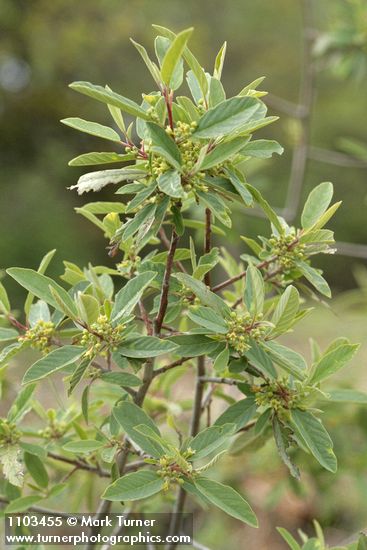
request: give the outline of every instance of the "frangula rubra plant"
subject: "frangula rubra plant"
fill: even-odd
[[[93,502],[100,498],[99,512],[108,512],[113,502],[141,500],[160,496],[160,510],[166,510],[176,492],[174,511],[183,511],[186,493],[199,504],[203,501],[256,528],[258,521],[249,503],[235,489],[212,478],[210,470],[229,453],[239,454],[250,442],[274,438],[279,455],[294,478],[301,476],[293,458],[298,447],[332,473],[338,468],[332,441],[320,418],[320,405],[336,395],[327,389],[327,380],[353,357],[358,346],[341,337],[335,340],[322,352],[314,341],[309,365],[301,355],[278,340],[310,312],[302,295],[319,294],[330,298],[330,288],[319,270],[312,266],[313,255],[333,252],[333,231],[324,228],[341,203],[332,204],[333,184],[321,183],[310,193],[303,210],[300,227],[291,227],[275,213],[258,189],[246,182],[245,170],[252,158],[265,159],[283,152],[278,142],[253,138],[256,131],[274,122],[261,99],[265,92],[257,90],[262,78],[244,87],[233,97],[228,98],[221,81],[226,45],[218,52],[212,73],[205,72],[187,45],[192,29],[176,34],[158,25],[154,45],[157,61],[152,61],[144,47],[133,42],[155,82],[155,90],[144,93],[141,106],[106,87],[75,81],[70,88],[107,105],[114,128],[76,118],[63,119],[63,124],[113,143],[115,151],[85,153],[71,160],[70,166],[118,165],[111,169],[99,169],[82,175],[74,187],[80,195],[114,184],[119,201],[91,202],[76,210],[101,229],[109,242],[109,254],[117,263],[112,267],[88,265],[85,269],[66,261],[61,285],[44,274],[55,251],[46,255],[37,271],[13,267],[6,272],[29,292],[20,321],[13,314],[4,286],[0,285],[1,338],[6,344],[0,356],[2,366],[18,355],[27,363],[31,347],[40,355],[26,370],[20,392],[0,426],[1,460],[7,483],[4,489],[9,511],[24,509],[65,489],[56,465],[66,462],[76,469],[65,485],[79,476],[100,476],[105,482],[91,487]],[[261,208],[269,221],[269,233],[256,240],[242,236],[243,250],[239,260],[224,249],[212,245],[213,235],[218,243],[230,227],[233,205]],[[42,405],[42,387],[57,374],[62,376],[68,396],[68,408],[45,411]],[[214,400],[222,404],[223,412],[215,419],[203,414]],[[44,425],[33,429],[25,417],[32,411]],[[186,79],[191,97],[178,94],[187,68]],[[185,375],[191,376],[182,395],[176,391]],[[343,402],[343,392],[338,389],[336,399]],[[192,236],[203,235],[203,245]]]

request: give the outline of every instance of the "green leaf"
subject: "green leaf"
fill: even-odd
[[[246,184],[246,187],[250,192],[254,199],[257,203],[262,209],[270,221],[278,231],[280,234],[284,234],[284,229],[277,215],[274,210],[270,207],[269,203],[264,199],[259,191],[254,187],[249,184]]]
[[[23,487],[23,472],[22,465],[19,461],[19,453],[20,455],[19,447],[14,445],[6,445],[0,447],[0,462],[2,466],[3,470],[3,477],[7,480],[13,485],[17,487]]]
[[[88,424],[89,420],[89,397],[90,385],[87,385],[84,389],[82,394],[81,401],[81,408],[83,416],[87,424]]]
[[[198,61],[186,45],[183,52],[183,56],[194,74],[202,91],[203,98],[205,98],[208,90],[208,84],[205,72]],[[153,27],[161,34],[172,41],[174,40],[176,36],[173,32],[166,28],[159,25],[154,24]]]
[[[331,402],[339,402],[361,404],[367,404],[367,393],[355,390],[349,389],[341,389],[329,390],[328,388],[327,393]]]
[[[76,454],[82,454],[86,453],[87,454],[94,452],[100,449],[104,446],[104,443],[100,441],[89,439],[84,439],[86,440],[72,441],[67,443],[63,446],[63,450]]]
[[[154,472],[153,471],[142,471],[134,472],[126,475],[116,480],[115,482],[108,486],[102,497],[107,500],[114,501],[129,501],[143,499],[151,496],[159,492],[163,489],[164,479]]]
[[[173,41],[163,36],[157,36],[155,39],[154,44],[156,55],[159,62],[160,67],[161,67],[165,56]],[[181,57],[178,61],[170,79],[169,88],[172,90],[177,90],[181,86],[183,81],[184,71],[183,59]],[[172,107],[176,113],[173,113],[174,117],[174,120],[179,120],[183,121],[190,122],[190,120],[186,120],[185,114],[182,119],[181,115],[184,111],[179,108],[180,113],[177,119],[176,116],[177,112],[176,108],[178,107],[173,104]],[[162,79],[160,78],[161,82],[159,87],[161,90],[162,84]]]
[[[161,70],[161,74],[163,82],[168,86],[169,85],[176,66],[180,60],[186,46],[186,44],[193,31],[193,28],[189,28],[177,34],[167,51],[163,60]]]
[[[171,205],[172,221],[174,225],[176,232],[178,236],[182,236],[183,235],[185,230],[184,221],[181,211],[182,210],[175,205]]]
[[[197,434],[189,443],[190,448],[196,452],[193,456],[193,460],[199,460],[206,457],[219,447],[226,443],[230,437],[234,434],[236,428],[235,424],[225,424],[217,425],[206,428]]]
[[[244,124],[252,120],[262,105],[260,101],[254,98],[248,97],[233,97],[222,102],[206,112],[199,121],[199,122],[192,136],[199,138],[218,138],[219,135],[227,135],[239,128]]]
[[[178,147],[172,138],[168,135],[166,131],[157,124],[152,122],[147,122],[146,124],[148,131],[150,137],[152,141],[154,151],[162,156],[175,168],[179,170],[181,165],[181,155],[180,151]]]
[[[55,290],[75,316],[77,316],[77,309],[70,295],[58,284],[48,277],[31,269],[25,268],[11,268],[7,270],[8,274],[27,290],[38,298],[45,301],[51,305],[57,310],[62,311],[59,304],[55,299],[50,290],[50,286]]]
[[[249,350],[243,354],[249,361],[251,365],[267,376],[270,376],[270,378],[277,378],[277,373],[267,353],[254,341],[252,341],[250,350]]]
[[[158,443],[134,429],[138,426],[143,425],[150,427],[159,437],[160,433],[158,428],[151,418],[139,407],[133,403],[126,401],[121,403],[113,409],[113,415],[128,436],[138,447],[151,456],[158,458],[166,452],[164,448]]]
[[[226,97],[225,91],[223,86],[219,79],[215,78],[216,77],[211,77],[210,79],[209,92],[209,108],[215,107],[217,105],[224,101],[225,101]]]
[[[149,230],[154,222],[156,215],[157,205],[148,203],[132,218],[121,227],[116,233],[115,239],[117,234],[123,240],[121,241],[125,241],[136,233],[138,234],[136,238],[138,240],[140,232],[143,230],[143,234],[141,237],[145,235]]]
[[[194,479],[194,486],[213,504],[231,516],[253,527],[257,527],[258,525],[257,519],[253,511],[247,501],[231,487],[204,477]]]
[[[255,267],[250,263],[246,271],[246,280],[244,297],[244,301],[248,310],[253,316],[257,316],[259,314],[263,312],[264,304],[265,290],[263,278],[260,271]]]
[[[287,543],[291,550],[302,550],[301,547],[294,538],[286,529],[277,526],[277,530],[282,537]]]
[[[10,344],[1,350],[0,355],[0,365],[1,365],[7,361],[12,357],[22,350],[23,348],[27,347],[23,340],[18,342]]]
[[[28,317],[28,321],[31,327],[34,327],[40,320],[48,322],[51,321],[51,316],[49,308],[47,304],[42,300],[38,300],[36,303],[31,305],[29,309]]]
[[[185,334],[178,336],[172,337],[168,340],[175,343],[178,347],[174,352],[174,354],[182,357],[194,357],[213,353],[222,345],[217,341],[213,340],[204,335],[192,334]]]
[[[245,206],[251,206],[253,203],[253,198],[251,194],[248,190],[244,181],[239,177],[238,173],[233,169],[226,168],[225,172],[229,178],[233,186],[244,202]],[[246,237],[240,237],[244,239]]]
[[[112,152],[92,152],[88,153],[82,154],[72,159],[68,164],[70,166],[82,166],[97,165],[130,161],[131,160],[135,159],[135,155],[131,154],[120,154]]]
[[[324,468],[333,473],[335,473],[337,469],[337,461],[333,451],[333,444],[329,435],[320,420],[307,411],[302,411],[298,409],[291,410],[291,420],[292,424],[296,429],[297,434],[305,444],[316,459]]]
[[[226,346],[217,356],[213,364],[213,368],[216,373],[223,373],[226,369],[228,365],[230,355],[228,346],[227,348]]]
[[[155,63],[151,61],[145,48],[131,38],[130,39],[131,41],[140,54],[146,65],[154,80],[159,87],[160,85],[160,81],[161,81],[159,69]]]
[[[309,381],[312,385],[318,383],[324,380],[341,369],[352,359],[359,347],[359,344],[343,344],[330,351],[321,357],[312,370],[312,374]]]
[[[29,402],[33,394],[37,384],[31,384],[26,387],[21,389],[16,398],[13,402],[7,416],[8,421],[12,423],[21,417],[21,416],[26,409]]]
[[[167,442],[150,427],[144,424],[140,425],[136,426],[135,425],[134,430],[153,441],[157,443],[168,452],[175,448],[172,446]]]
[[[1,311],[6,314],[10,311],[10,305],[7,293],[4,287],[0,281],[0,311]]]
[[[209,154],[206,155],[200,167],[200,170],[206,170],[223,162],[227,160],[241,150],[243,146],[246,141],[244,138],[240,137],[227,142],[219,144],[212,149]]]
[[[220,80],[221,79],[222,71],[224,63],[226,52],[227,46],[227,42],[225,41],[219,51],[216,57],[214,67],[214,77]]]
[[[129,315],[141,298],[145,290],[156,277],[156,272],[148,271],[138,275],[129,281],[128,281],[124,287],[115,295],[115,302],[111,314],[111,322],[115,323],[120,319]]]
[[[262,342],[261,346],[269,355],[271,359],[285,371],[289,374],[293,375],[297,380],[304,380],[306,376],[305,372],[307,367],[305,361],[301,355],[294,351],[276,342],[272,341],[273,342]]]
[[[316,231],[322,228],[331,218],[341,205],[341,201],[339,201],[331,206],[325,213],[321,215],[321,216],[308,231]]]
[[[0,327],[0,342],[6,342],[14,340],[18,338],[19,334],[15,329],[10,328],[6,328]]]
[[[271,322],[276,326],[271,330],[270,335],[273,338],[282,334],[288,330],[292,326],[299,309],[299,294],[295,286],[289,285],[281,296],[274,311]]]
[[[213,425],[221,425],[229,423],[235,424],[237,431],[244,427],[256,414],[256,404],[253,397],[248,397],[245,399],[243,399],[229,406],[217,419]]]
[[[41,358],[28,369],[25,374],[22,383],[25,384],[42,379],[68,366],[78,360],[82,356],[85,351],[84,347],[70,345],[66,345],[52,351],[47,355]]]
[[[183,273],[177,273],[173,275],[185,286],[191,289],[194,294],[198,297],[203,305],[209,307],[213,309],[218,313],[222,315],[227,317],[230,315],[231,311],[228,305],[218,296],[214,293],[209,290],[205,284],[201,282],[187,274]]]
[[[56,252],[56,249],[52,249],[43,257],[39,265],[37,272],[44,275],[48,267]],[[34,298],[33,294],[29,293],[27,296],[24,306],[24,310],[27,318],[30,312],[30,308],[33,302]]]
[[[263,82],[266,77],[264,76],[263,76],[256,79],[249,84],[244,87],[237,95],[241,96],[245,96],[246,95],[250,92],[257,89],[258,86]]]
[[[221,334],[226,334],[229,330],[227,325],[222,316],[221,316],[212,309],[208,307],[194,306],[189,309],[188,313],[188,317],[197,324],[207,329],[211,332]]]
[[[324,213],[327,209],[333,197],[333,185],[329,182],[325,182],[320,184],[311,191],[304,206],[301,218],[301,224],[304,229],[308,229],[312,227]]]
[[[70,127],[79,131],[83,132],[108,140],[116,142],[121,142],[121,138],[117,132],[111,128],[100,124],[95,122],[87,121],[76,117],[72,117],[61,120],[62,123]]]
[[[25,511],[35,504],[41,501],[45,497],[38,495],[31,495],[29,496],[21,497],[14,500],[9,504],[5,507],[4,513],[9,514],[20,513]]]
[[[290,444],[284,428],[283,427],[275,415],[272,420],[274,437],[279,455],[284,464],[286,465],[290,472],[292,476],[299,480],[300,478],[300,474],[299,470],[293,463],[289,456],[288,452],[288,448]]]
[[[95,323],[99,315],[100,311],[100,306],[98,300],[94,296],[86,294],[79,292],[77,295],[77,301],[80,318],[84,321],[89,325]]]
[[[322,276],[319,271],[309,265],[306,262],[300,261],[296,263],[298,268],[304,276],[319,292],[327,297],[331,298],[331,291],[329,286],[326,280]]]
[[[177,349],[177,345],[171,341],[161,339],[151,336],[141,336],[141,337],[125,340],[118,348],[118,352],[125,357],[138,358],[149,358],[176,351]]]
[[[75,320],[77,316],[76,317],[75,312],[76,308],[74,302],[71,302],[72,304],[72,308],[70,307],[70,300],[64,301],[65,293],[63,297],[62,297],[55,288],[51,285],[50,285],[49,289],[55,301],[58,305],[58,309],[65,315],[70,318]]]
[[[281,155],[284,150],[282,146],[277,142],[270,140],[264,140],[262,139],[260,140],[251,141],[244,146],[241,150],[241,154],[248,156],[263,159],[271,158],[274,153]]]
[[[141,380],[136,376],[130,373],[126,372],[108,372],[102,374],[100,378],[102,380],[109,383],[114,384],[121,386],[127,386],[129,387],[138,386],[141,384]]]
[[[78,81],[69,85],[70,88],[78,92],[91,97],[108,105],[112,105],[131,115],[145,120],[149,120],[149,115],[137,104],[131,100],[124,97],[116,93],[109,89],[106,89],[100,86],[91,84],[92,83]]]
[[[86,358],[81,361],[74,371],[70,379],[69,384],[68,392],[68,396],[70,396],[83,377],[83,376],[91,362],[91,358]]]
[[[43,446],[38,445],[29,443],[27,442],[20,442],[19,447],[23,450],[30,454],[34,455],[44,460],[47,456],[47,449]]]
[[[212,214],[219,219],[222,223],[228,227],[231,227],[232,223],[232,219],[228,212],[228,209],[223,201],[219,195],[209,193],[201,191],[197,191],[197,195],[202,203],[212,211]]]
[[[76,189],[79,195],[90,191],[97,192],[109,184],[116,184],[125,181],[130,181],[146,177],[146,173],[142,170],[127,167],[125,168],[115,169],[92,172],[82,175],[78,180],[77,184],[70,187],[69,189]]]
[[[174,198],[183,198],[185,193],[183,187],[181,183],[181,178],[179,172],[176,170],[169,170],[161,174],[158,178],[158,186],[161,191],[167,195]]]
[[[32,477],[38,486],[42,488],[46,488],[48,486],[49,480],[48,474],[46,469],[41,459],[36,455],[25,452],[24,455],[24,462],[27,469],[29,473]]]

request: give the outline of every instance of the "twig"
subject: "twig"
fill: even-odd
[[[264,99],[264,102],[271,107],[291,117],[296,118],[302,118],[306,115],[306,111],[303,105],[299,105],[283,98],[281,98],[272,94],[268,94]]]
[[[207,383],[227,384],[228,385],[236,385],[240,383],[243,383],[243,381],[229,378],[221,377],[211,377],[201,376],[199,379],[202,384]]]
[[[89,465],[85,462],[75,459],[70,459],[56,454],[52,452],[48,452],[48,457],[54,460],[60,461],[73,466],[78,469],[87,471],[91,473],[95,473],[101,477],[110,478],[110,472],[106,471],[94,466]]]
[[[159,335],[161,330],[168,304],[168,296],[170,280],[171,275],[173,266],[174,255],[178,244],[179,237],[173,228],[171,239],[170,246],[166,262],[166,266],[164,275],[159,308],[156,318],[154,322],[154,331],[156,335]]]
[[[193,358],[191,357],[185,357],[164,366],[158,369],[154,370],[153,377],[155,377],[168,371],[176,367],[181,365],[185,362]]]
[[[206,254],[210,252],[211,248],[211,238],[212,234],[211,221],[211,210],[208,208],[206,208],[205,213],[205,235],[204,250]],[[211,286],[211,277],[210,272],[207,272],[204,276],[204,281],[206,285],[210,288]]]
[[[217,292],[222,289],[238,281],[246,276],[246,269],[239,274],[228,279],[218,284],[212,288],[212,292]],[[256,265],[257,269],[263,269],[270,266],[274,262],[278,259],[278,255],[277,255],[269,259],[261,262]],[[298,237],[288,245],[288,249],[293,246],[298,242]]]
[[[139,308],[141,315],[143,321],[146,328],[147,333],[150,337],[153,333],[152,325],[151,320],[150,320],[142,300],[139,300]]]
[[[159,234],[162,242],[167,249],[168,251],[170,247],[170,240],[169,240],[163,227],[161,227],[159,231]],[[180,261],[175,261],[175,265],[183,272],[186,273],[187,271],[183,265]]]
[[[335,165],[345,167],[363,168],[367,168],[367,160],[357,159],[346,154],[335,151],[330,150],[311,146],[309,149],[309,158],[321,162]]]
[[[190,433],[193,438],[199,431],[200,419],[202,411],[203,385],[201,381],[201,377],[205,376],[205,356],[199,356],[197,364],[197,375],[195,389],[194,405]],[[171,519],[171,523],[169,531],[170,536],[176,534],[181,528],[182,514],[184,509],[186,497],[186,492],[180,486]],[[171,543],[167,545],[166,550],[174,550],[178,543]]]
[[[303,117],[300,120],[300,135],[296,146],[293,153],[290,180],[285,204],[284,215],[287,220],[293,220],[297,212],[302,187],[304,180],[308,154],[308,149],[314,92],[314,65],[312,59],[313,36],[312,38],[313,16],[312,6],[310,0],[302,0],[301,4],[303,21],[303,31],[302,35],[303,45],[302,74],[301,72],[301,85],[299,97],[299,103],[304,111]]]

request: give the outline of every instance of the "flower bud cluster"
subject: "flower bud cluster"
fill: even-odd
[[[291,233],[287,235],[280,235],[278,236],[272,235],[269,240],[269,244],[271,248],[271,254],[277,257],[277,261],[285,272],[291,269],[295,266],[295,261],[301,261],[306,258],[305,251],[305,244],[298,242],[294,233]]]
[[[103,356],[107,355],[108,351],[115,351],[122,338],[121,334],[125,328],[125,325],[120,324],[115,327],[112,326],[106,315],[100,315],[95,323],[91,324],[89,328],[84,330],[81,337],[80,344],[89,348],[84,355],[90,358],[98,354]]]
[[[50,409],[47,411],[48,421],[48,426],[45,428],[38,431],[38,434],[43,438],[47,440],[58,439],[62,438],[65,434],[68,428],[67,422],[57,420],[56,413],[55,409]]]
[[[189,448],[184,452],[183,452],[180,458],[180,464],[177,463],[177,457],[173,457],[166,455],[162,456],[157,462],[159,468],[156,473],[164,479],[163,491],[167,491],[170,489],[171,485],[176,483],[182,485],[184,482],[183,476],[192,475],[192,465],[187,460],[192,457],[195,451]]]
[[[14,445],[18,443],[21,437],[21,432],[17,429],[16,424],[12,423],[5,419],[0,421],[0,445]]]
[[[22,342],[26,342],[30,343],[31,348],[38,350],[45,354],[49,353],[51,344],[51,341],[55,331],[55,326],[53,322],[40,320],[36,324],[35,326],[27,330],[24,335],[20,336],[18,340]]]
[[[231,319],[226,321],[229,331],[225,337],[230,346],[235,349],[239,354],[244,353],[250,349],[250,339],[261,340],[267,329],[267,327],[261,323],[263,315],[260,313],[254,317],[248,312],[242,314],[238,314],[235,312],[231,312]]]
[[[127,275],[134,273],[137,271],[139,266],[141,262],[141,258],[139,256],[135,256],[133,257],[127,258],[118,263],[116,267],[122,274]]]
[[[286,411],[299,406],[304,396],[302,388],[293,389],[288,386],[286,377],[281,379],[263,384],[259,386],[253,386],[253,390],[255,394],[255,401],[258,406],[270,407],[277,413]]]
[[[191,289],[185,285],[182,285],[181,290],[180,288],[181,303],[183,306],[190,305],[200,305],[200,299],[196,297],[194,297],[192,289]]]

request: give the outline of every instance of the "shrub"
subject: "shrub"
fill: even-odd
[[[162,511],[168,507],[172,493],[177,493],[175,512],[183,511],[186,493],[196,501],[209,503],[255,528],[258,521],[249,503],[233,488],[213,479],[209,470],[228,453],[255,443],[257,447],[274,436],[278,453],[293,477],[301,476],[292,456],[296,447],[309,454],[331,473],[338,469],[332,441],[320,418],[320,408],[325,400],[358,400],[360,395],[350,390],[329,391],[324,383],[351,360],[358,346],[340,337],[322,351],[312,342],[312,363],[277,340],[311,312],[302,296],[330,296],[330,289],[321,272],[312,265],[313,255],[333,252],[333,231],[324,228],[341,203],[332,203],[333,185],[325,181],[310,193],[303,210],[300,228],[292,227],[275,213],[258,189],[246,182],[244,171],[252,158],[265,159],[283,152],[278,142],[253,138],[256,131],[277,120],[268,116],[259,86],[261,78],[244,87],[235,97],[227,98],[221,80],[226,48],[225,43],[215,59],[213,74],[206,73],[187,46],[192,29],[176,34],[156,25],[155,53],[158,60],[153,63],[144,47],[134,42],[159,90],[144,94],[141,106],[106,87],[75,81],[70,88],[107,105],[115,128],[76,118],[62,120],[68,126],[114,143],[116,152],[90,152],[72,159],[70,166],[124,165],[83,174],[73,187],[81,194],[121,183],[116,192],[121,201],[97,201],[76,210],[103,231],[109,242],[109,255],[119,262],[113,267],[90,265],[83,269],[67,260],[61,278],[67,289],[44,274],[55,252],[47,254],[37,270],[12,268],[6,272],[28,291],[21,321],[12,312],[6,292],[0,285],[1,316],[9,325],[0,329],[0,337],[5,344],[0,357],[3,366],[18,354],[29,364],[33,348],[40,356],[26,369],[21,388],[1,426],[1,460],[6,480],[3,500],[9,500],[8,511],[21,511],[56,494],[67,486],[57,465],[67,462],[73,467],[72,474],[106,477],[104,489],[95,484],[91,500],[101,499],[98,511],[108,512],[112,502],[142,500],[160,493]],[[269,234],[256,240],[240,237],[247,249],[238,260],[212,244],[213,236],[219,241],[230,226],[233,204],[262,209],[269,221]],[[34,392],[60,372],[69,401],[66,409],[45,410]],[[196,372],[190,396],[172,397],[172,392],[186,374]],[[226,406],[214,422],[203,423],[203,414],[214,400]],[[41,430],[24,420],[31,410],[43,421]],[[176,94],[184,79],[184,66],[191,97]],[[202,247],[192,236],[203,235]],[[219,280],[221,267],[226,279]]]

